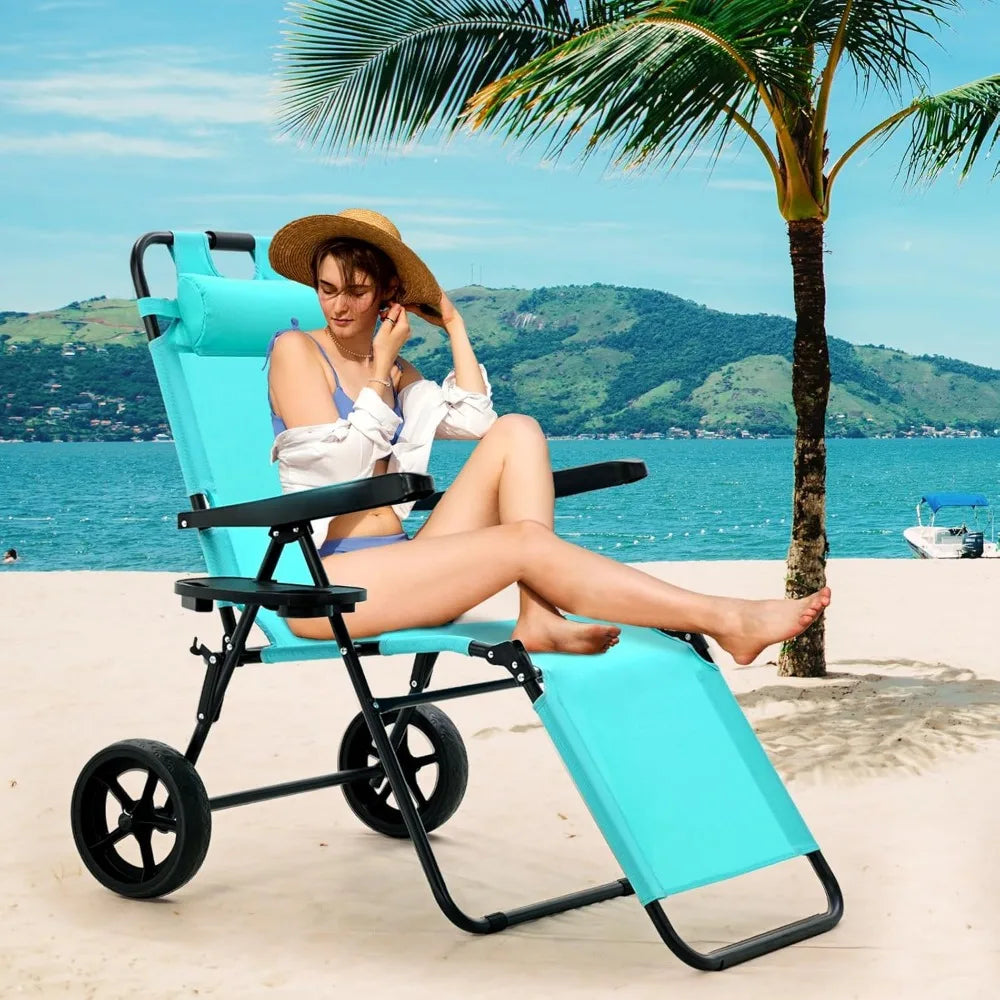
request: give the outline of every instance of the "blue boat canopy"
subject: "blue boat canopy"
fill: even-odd
[[[944,507],[989,507],[989,502],[986,496],[980,493],[938,492],[925,494],[920,502],[926,502],[934,513]]]

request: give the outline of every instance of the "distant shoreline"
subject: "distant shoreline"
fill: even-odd
[[[655,433],[651,434],[616,434],[546,435],[546,441],[629,441],[633,440],[690,441],[762,441],[766,440],[787,441],[795,440],[793,435],[762,434],[725,435],[714,432],[696,433],[684,435]],[[918,434],[883,434],[867,436],[845,435],[825,435],[825,441],[862,440],[869,441],[886,440],[1000,440],[1000,434],[989,435],[959,431]],[[106,439],[34,441],[30,439],[10,439],[0,438],[0,444],[123,444],[127,443],[146,444],[176,444],[173,438],[147,439],[135,438],[126,440]]]

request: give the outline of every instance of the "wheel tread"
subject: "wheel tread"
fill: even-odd
[[[192,764],[179,752],[165,743],[153,739],[134,738],[116,742],[95,754],[82,770],[74,789],[71,808],[71,818],[74,838],[83,861],[92,874],[106,887],[124,896],[141,899],[155,898],[175,892],[195,875],[204,861],[211,838],[211,808],[203,782]],[[87,785],[102,762],[132,758],[137,767],[152,767],[166,787],[178,818],[176,837],[177,856],[168,869],[150,880],[126,882],[105,870],[89,852],[85,835],[85,798],[89,793]],[[169,780],[163,781],[164,772]]]
[[[438,775],[435,787],[426,805],[417,808],[425,829],[429,832],[440,827],[454,815],[464,797],[468,781],[468,755],[463,739],[450,717],[434,704],[414,706],[410,723],[432,742],[438,755]],[[387,836],[406,839],[409,835],[401,816],[390,818],[374,814],[367,804],[364,783],[352,783],[341,786],[349,807],[361,821],[372,829]],[[363,716],[359,713],[348,726],[341,744],[339,767],[344,770],[367,765],[360,758],[360,746],[370,744],[371,737]],[[388,728],[397,713],[385,716]]]

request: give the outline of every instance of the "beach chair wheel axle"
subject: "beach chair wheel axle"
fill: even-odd
[[[72,796],[71,815],[73,837],[84,864],[103,886],[123,896],[133,898],[153,898],[169,894],[184,885],[200,868],[208,848],[211,832],[211,813],[207,792],[193,765],[178,751],[159,741],[131,738],[111,745],[94,755],[79,774]]]
[[[402,771],[424,827],[428,832],[444,824],[457,810],[464,796],[468,780],[468,757],[461,735],[449,717],[433,704],[422,704],[414,707],[386,712],[381,717],[387,730],[392,731],[392,742]],[[357,817],[372,829],[389,837],[408,838],[409,834],[402,813],[395,802],[387,777],[383,776],[342,785],[348,804]],[[339,755],[339,769],[347,770],[377,766],[380,762],[377,750],[363,715],[359,713],[349,725],[342,740]],[[402,727],[393,727],[402,712],[407,714]]]

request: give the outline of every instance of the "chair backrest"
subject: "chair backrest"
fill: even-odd
[[[278,276],[267,263],[268,238],[254,238],[255,275],[251,280],[222,277],[213,264],[207,236],[202,233],[174,233],[171,251],[177,273],[177,300],[139,300],[140,313],[157,315],[163,333],[149,344],[188,495],[203,494],[211,507],[279,495],[280,484],[269,454],[273,438],[268,401],[267,372],[262,369],[267,346],[274,333],[296,323],[307,330],[324,325],[315,293],[307,287]],[[255,576],[269,540],[265,529],[215,528],[198,532],[209,575]],[[298,547],[287,546],[275,575],[288,582],[310,582],[311,578]],[[261,611],[257,621],[273,643],[292,637],[284,622],[271,612]]]

